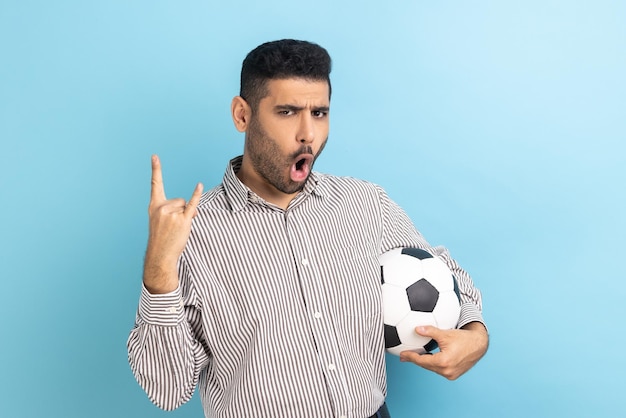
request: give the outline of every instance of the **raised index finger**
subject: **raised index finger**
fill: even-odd
[[[152,155],[152,167],[151,190],[151,201],[165,201],[166,199],[162,177],[162,173],[160,161],[157,155]]]

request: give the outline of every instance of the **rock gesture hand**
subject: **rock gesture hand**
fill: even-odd
[[[183,198],[167,199],[165,193],[160,160],[157,155],[152,155],[152,164],[151,194],[149,206],[149,237],[144,266],[144,284],[149,293],[168,293],[178,288],[177,261],[185,246],[190,235],[192,219],[197,213],[197,207],[202,193],[203,187],[201,183],[197,184],[188,203]]]

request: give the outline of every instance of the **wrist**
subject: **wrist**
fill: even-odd
[[[483,323],[476,321],[464,325],[461,329],[472,332],[474,336],[474,340],[482,353],[481,356],[486,352],[489,346],[489,335],[486,327]]]
[[[178,286],[178,278],[176,264],[158,265],[146,263],[144,267],[143,283],[147,291],[152,294],[163,294],[173,292]]]

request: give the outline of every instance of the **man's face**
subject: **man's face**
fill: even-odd
[[[270,189],[289,195],[299,192],[303,187],[311,172],[314,162],[324,147],[328,137],[329,127],[329,87],[327,81],[313,81],[297,78],[279,80],[270,80],[267,85],[268,95],[262,99],[253,111],[246,134],[244,165],[248,161],[253,169],[253,181],[257,183],[255,188]]]

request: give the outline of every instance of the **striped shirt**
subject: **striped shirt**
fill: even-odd
[[[482,321],[480,294],[469,277],[442,247],[430,247],[403,212],[380,187],[364,181],[313,172],[302,190],[284,210],[264,201],[239,181],[235,174],[242,162],[239,156],[229,163],[222,184],[202,196],[187,245],[179,260],[179,287],[171,293],[154,296],[142,288],[136,322],[128,341],[129,360],[133,373],[152,401],[161,408],[171,410],[188,401],[198,385],[206,417],[226,418],[257,417],[349,417],[360,418],[373,415],[386,397],[386,380],[378,255],[397,247],[421,247],[436,253],[450,266],[458,280],[462,301],[461,326],[472,321]]]

